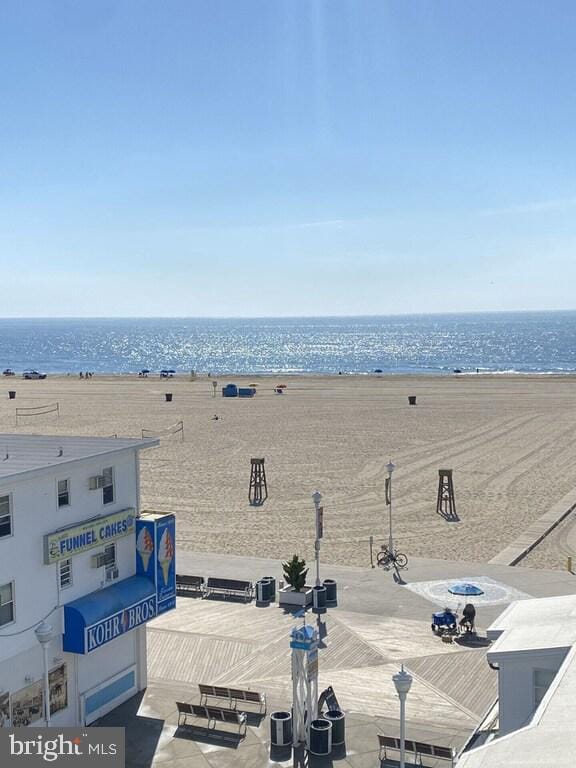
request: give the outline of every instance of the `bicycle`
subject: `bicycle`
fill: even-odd
[[[394,567],[399,569],[407,567],[408,559],[406,555],[394,549],[390,551],[387,546],[383,545],[380,552],[377,555],[377,566],[385,568]]]

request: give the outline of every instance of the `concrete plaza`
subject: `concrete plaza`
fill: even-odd
[[[444,643],[430,631],[430,615],[439,607],[406,586],[431,581],[483,577],[534,597],[575,593],[576,582],[571,574],[557,571],[536,571],[484,563],[412,559],[407,569],[397,574],[376,569],[322,566],[322,577],[338,580],[338,607],[329,609],[319,663],[319,691],[331,684],[346,715],[346,744],[326,759],[269,748],[269,712],[290,709],[291,695],[289,632],[298,622],[275,603],[267,607],[215,599],[179,598],[177,610],[151,623],[148,628],[149,687],[110,714],[98,724],[126,726],[128,768],[163,765],[192,768],[259,768],[265,766],[340,766],[344,768],[378,768],[378,734],[399,735],[398,704],[392,676],[403,663],[415,679],[407,703],[407,738],[461,749],[491,709],[496,698],[496,673],[487,666],[484,630],[502,611],[507,603],[477,606],[478,641]],[[225,725],[207,733],[204,720],[178,727],[176,701],[199,702],[198,683],[233,685],[267,694],[267,714],[260,715],[256,706],[239,707],[248,713],[247,736],[239,740],[234,726]],[[178,572],[186,574],[255,580],[268,575],[283,577],[279,561],[178,551]],[[386,765],[397,765],[398,755],[390,752]],[[317,621],[310,613],[307,621]]]

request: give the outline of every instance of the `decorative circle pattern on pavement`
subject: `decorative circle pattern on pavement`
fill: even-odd
[[[475,606],[506,604],[516,600],[532,598],[532,596],[508,585],[483,576],[466,576],[457,581],[474,584],[482,590],[483,594],[470,596],[456,595],[451,593],[450,589],[457,582],[455,578],[444,580],[416,582],[406,584],[406,588],[423,597],[438,606],[456,609],[461,607],[467,602],[472,602]]]

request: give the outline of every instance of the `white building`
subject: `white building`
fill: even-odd
[[[576,595],[518,601],[508,607],[488,631],[488,637],[495,641],[487,656],[488,660],[498,671],[499,697],[499,736],[487,744],[464,754],[458,762],[458,768],[504,768],[510,766],[522,766],[526,768],[568,767],[576,764],[576,692]]]
[[[53,437],[0,434],[0,725],[43,724],[44,660],[35,629],[43,619],[55,630],[47,650],[52,726],[87,725],[147,685],[145,621],[175,606],[174,519],[172,515],[139,515],[139,451],[159,444],[157,440],[74,437]]]

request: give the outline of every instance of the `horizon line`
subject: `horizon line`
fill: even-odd
[[[0,321],[15,320],[297,320],[375,318],[451,316],[460,315],[470,316],[481,315],[529,314],[571,313],[576,311],[576,307],[575,308],[539,309],[487,310],[416,312],[349,314],[301,315],[162,315],[70,315],[6,316],[0,316]]]

